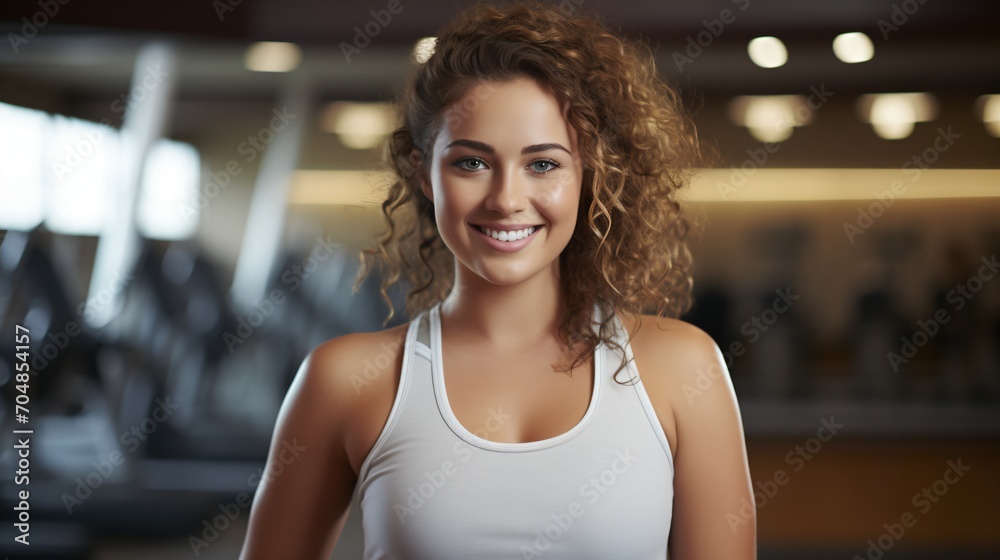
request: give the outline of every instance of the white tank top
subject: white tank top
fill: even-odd
[[[504,419],[505,411],[496,409],[477,435],[462,426],[453,413],[442,381],[440,303],[411,320],[406,334],[400,383],[387,421],[360,470],[358,491],[363,529],[365,560],[449,560],[533,558],[663,560],[667,555],[667,544],[672,516],[673,464],[667,440],[632,360],[620,375],[623,382],[636,379],[633,385],[620,385],[611,378],[621,359],[621,352],[600,342],[594,352],[595,383],[588,409],[578,424],[567,432],[545,440],[522,443],[495,442],[485,438]],[[616,339],[632,359],[621,322],[615,317]],[[600,317],[600,308],[595,304],[593,317]]]

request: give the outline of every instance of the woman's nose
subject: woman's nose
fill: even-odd
[[[525,203],[525,178],[516,171],[505,170],[496,175],[485,204],[489,210],[495,210],[504,214],[509,214],[522,209]]]

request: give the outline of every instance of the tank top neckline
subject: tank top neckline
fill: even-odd
[[[498,442],[486,439],[471,432],[462,425],[454,414],[447,396],[443,371],[440,313],[441,301],[430,308],[429,315],[433,390],[439,411],[449,428],[460,438],[471,445],[485,450],[503,452],[521,452],[542,450],[562,444],[573,439],[586,429],[596,412],[600,399],[604,361],[604,342],[599,342],[594,349],[593,358],[593,387],[589,404],[584,415],[577,424],[564,433],[542,440],[526,442]],[[595,304],[594,314],[600,313]]]

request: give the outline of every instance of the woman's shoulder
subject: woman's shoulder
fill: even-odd
[[[381,394],[392,394],[398,378],[408,324],[403,324],[380,331],[349,333],[326,340],[313,348],[303,361],[297,376],[306,390],[316,392],[316,396],[330,403],[330,409],[337,408],[347,414],[351,414],[357,405],[367,402]]]
[[[346,385],[352,387],[369,385],[393,370],[393,364],[401,359],[408,325],[406,323],[380,331],[349,333],[326,340],[312,350],[305,360],[315,362],[309,369],[311,373],[321,378],[333,387]]]
[[[621,313],[620,317],[624,326],[633,337],[631,344],[641,346],[658,357],[667,359],[667,363],[699,363],[710,362],[721,355],[718,344],[711,336],[698,326],[680,319],[644,314],[635,314]]]
[[[725,392],[723,385],[729,384],[706,383],[706,379],[713,381],[730,378],[719,346],[713,338],[701,328],[684,320],[653,315],[622,314],[621,318],[623,324],[632,337],[630,344],[644,385],[655,385],[662,388],[663,393],[682,397],[690,388],[705,387],[709,385],[720,385],[719,391]]]

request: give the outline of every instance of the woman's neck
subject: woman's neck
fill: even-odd
[[[516,284],[508,285],[493,284],[468,270],[456,271],[457,280],[454,288],[441,304],[442,323],[447,323],[450,335],[473,341],[484,342],[495,348],[522,348],[554,338],[566,311],[564,297],[557,273],[557,267],[552,267]]]

